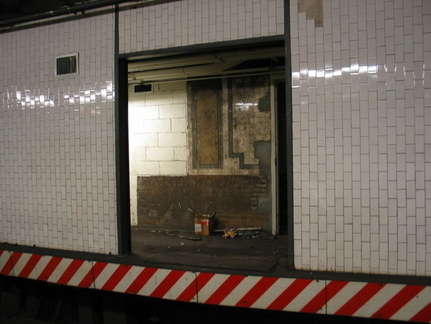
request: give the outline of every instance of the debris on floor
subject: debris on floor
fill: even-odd
[[[223,230],[215,230],[215,232],[223,232],[222,237],[227,238],[241,237],[246,238],[257,238],[263,236],[261,227],[251,227],[249,228],[227,228]]]
[[[200,241],[203,239],[200,237],[192,237],[184,236],[180,235],[179,238],[184,239],[185,239],[193,241]]]
[[[235,238],[238,234],[237,230],[233,228],[229,229],[225,229],[224,232],[224,233],[222,237],[225,238]]]
[[[194,230],[196,235],[201,235],[208,236],[212,234],[213,230],[214,227],[217,221],[215,217],[216,211],[211,214],[205,214],[197,212],[193,207],[189,207],[188,210],[193,214],[194,218]]]
[[[238,235],[241,237],[250,238],[256,238],[262,236],[260,230],[245,230],[241,231],[238,231]]]
[[[149,231],[152,233],[165,234],[171,236],[176,234],[174,233],[178,232],[173,230],[168,229],[164,230],[153,230],[155,229]]]

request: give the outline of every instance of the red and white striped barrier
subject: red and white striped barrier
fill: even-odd
[[[49,282],[57,284],[88,288],[189,302],[218,305],[284,311],[398,320],[431,323],[431,286],[409,285],[399,284],[287,278],[234,275],[174,270],[74,259],[0,250],[0,274]]]

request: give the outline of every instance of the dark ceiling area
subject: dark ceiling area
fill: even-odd
[[[41,19],[64,15],[85,13],[85,10],[97,8],[125,2],[129,2],[130,1],[100,0],[83,0],[79,1],[73,0],[0,0],[0,27],[11,27]]]
[[[79,4],[83,1],[61,0],[42,0],[37,1],[33,0],[0,0],[0,21],[5,21],[9,20],[46,12],[62,8],[76,6],[74,5]]]

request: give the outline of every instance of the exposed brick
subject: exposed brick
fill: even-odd
[[[259,199],[268,196],[268,190],[259,189],[260,194],[256,194],[256,187],[268,186],[263,177],[255,176],[184,176],[177,177],[155,176],[153,177],[138,177],[137,197],[138,201],[138,223],[142,225],[153,225],[189,229],[193,228],[193,219],[187,208],[192,205],[198,212],[205,213],[216,212],[220,228],[231,227],[261,227],[269,230],[270,216],[267,212],[259,209]]]

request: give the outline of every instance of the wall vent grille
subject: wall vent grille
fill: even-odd
[[[137,93],[148,93],[153,91],[152,86],[152,84],[141,84],[139,85],[135,85],[134,88],[134,92]]]
[[[79,73],[78,72],[78,54],[73,54],[69,55],[61,56],[56,57],[56,75],[75,74]]]

